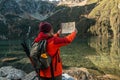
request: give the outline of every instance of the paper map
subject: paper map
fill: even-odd
[[[62,33],[63,34],[65,34],[73,32],[75,29],[75,22],[70,22],[66,23],[61,23]]]

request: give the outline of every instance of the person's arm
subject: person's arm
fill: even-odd
[[[57,33],[53,35],[55,36],[53,37],[58,37],[60,35]]]
[[[73,32],[67,36],[63,38],[57,37],[54,39],[54,45],[57,47],[65,46],[73,41],[76,36],[76,33],[78,32],[75,31]]]
[[[60,28],[55,35],[54,33],[54,37],[59,37],[60,33],[61,35],[62,30]]]

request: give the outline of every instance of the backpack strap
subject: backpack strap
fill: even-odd
[[[54,59],[55,55],[56,57],[59,50],[58,48],[53,57]]]
[[[58,54],[58,50],[60,49],[58,49],[55,54],[54,57],[56,57],[55,66],[55,71],[57,67],[57,63],[61,61],[60,60],[59,58],[60,58]]]
[[[54,77],[55,79],[54,75],[54,71],[52,63],[52,62],[51,60],[50,68],[51,72],[52,80],[55,80]],[[55,54],[52,58],[56,57],[57,54],[59,49],[58,49]],[[55,67],[56,69],[57,62],[56,60]]]
[[[54,80],[55,76],[54,78],[54,72],[52,63],[51,61],[50,68],[51,72],[52,80]]]

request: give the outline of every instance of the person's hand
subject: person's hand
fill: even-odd
[[[57,32],[57,34],[61,34],[62,30],[63,29],[59,29]]]
[[[78,31],[76,27],[74,31],[77,33],[78,33]]]

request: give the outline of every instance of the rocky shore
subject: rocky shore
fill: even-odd
[[[85,68],[72,68],[68,70],[65,70],[63,71],[62,80],[120,80],[120,78],[119,78],[115,76],[106,74],[107,75],[99,76],[93,75],[92,73],[88,72],[89,71]],[[4,66],[6,67],[1,67],[0,70],[0,80],[37,80],[36,73],[34,71],[29,73],[28,75],[26,72],[25,72],[19,69],[14,68],[11,66]]]

